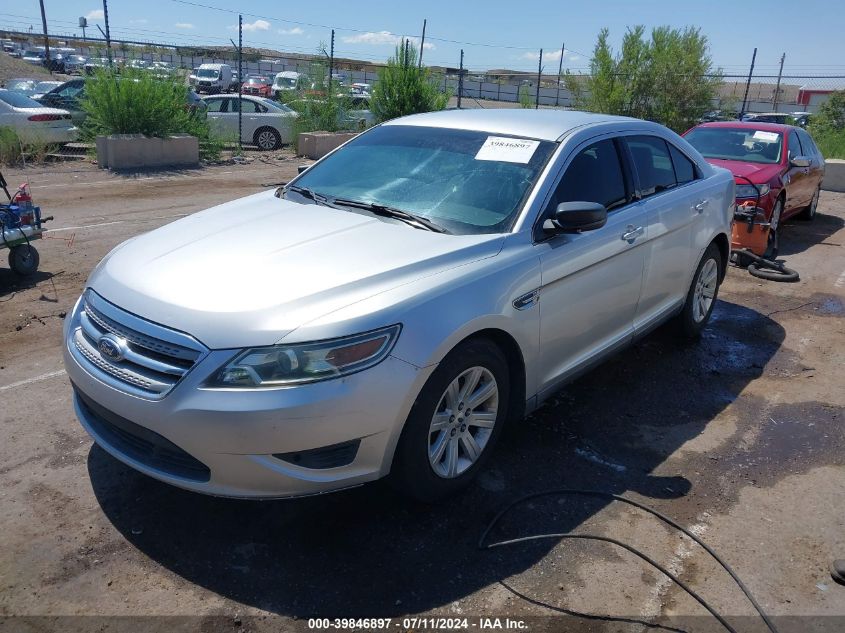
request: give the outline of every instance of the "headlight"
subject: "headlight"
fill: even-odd
[[[757,191],[754,186],[747,184],[742,184],[740,185],[736,185],[735,190],[735,196],[738,198],[757,198]],[[770,190],[770,185],[766,184],[757,185],[757,188],[761,197],[767,194]]]
[[[389,327],[352,336],[310,343],[271,346],[244,350],[215,373],[206,384],[210,387],[239,387],[244,388],[287,385],[319,381],[346,375],[366,369],[379,363],[389,354],[402,327],[398,324]]]

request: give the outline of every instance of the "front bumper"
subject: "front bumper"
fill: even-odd
[[[133,468],[162,481],[197,492],[224,497],[278,498],[314,494],[354,486],[383,477],[389,472],[396,444],[412,404],[434,367],[420,369],[392,356],[371,369],[338,379],[282,388],[242,390],[204,388],[205,380],[235,354],[233,350],[210,351],[160,400],[147,399],[123,391],[89,365],[84,365],[72,351],[72,335],[79,326],[77,308],[65,323],[64,361],[74,389],[74,407],[81,424],[104,450]],[[342,446],[347,464],[315,468],[311,455],[330,452]],[[188,462],[195,470],[180,468]],[[115,429],[109,421],[124,427]]]

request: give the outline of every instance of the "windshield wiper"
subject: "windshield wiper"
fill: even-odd
[[[447,234],[451,232],[443,227],[422,216],[390,206],[381,204],[341,198],[334,198],[333,202],[337,204],[366,210],[380,216],[394,218],[416,227],[425,229],[434,232]]]
[[[338,208],[329,198],[329,197],[316,192],[309,188],[296,185],[288,185],[282,190],[286,193],[292,191],[306,198],[313,200],[316,204],[326,206],[332,208]]]

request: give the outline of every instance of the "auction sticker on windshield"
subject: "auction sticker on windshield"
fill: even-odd
[[[475,157],[476,160],[495,161],[527,164],[530,160],[539,145],[539,141],[501,137],[489,136],[479,150]]]
[[[779,136],[778,133],[758,130],[756,130],[753,135],[753,138],[757,140],[769,142],[776,142]]]

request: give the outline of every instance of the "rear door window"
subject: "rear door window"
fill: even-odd
[[[652,136],[631,136],[625,138],[632,155],[639,181],[640,193],[643,198],[659,193],[675,186],[676,181],[673,164],[667,144],[663,139]]]

